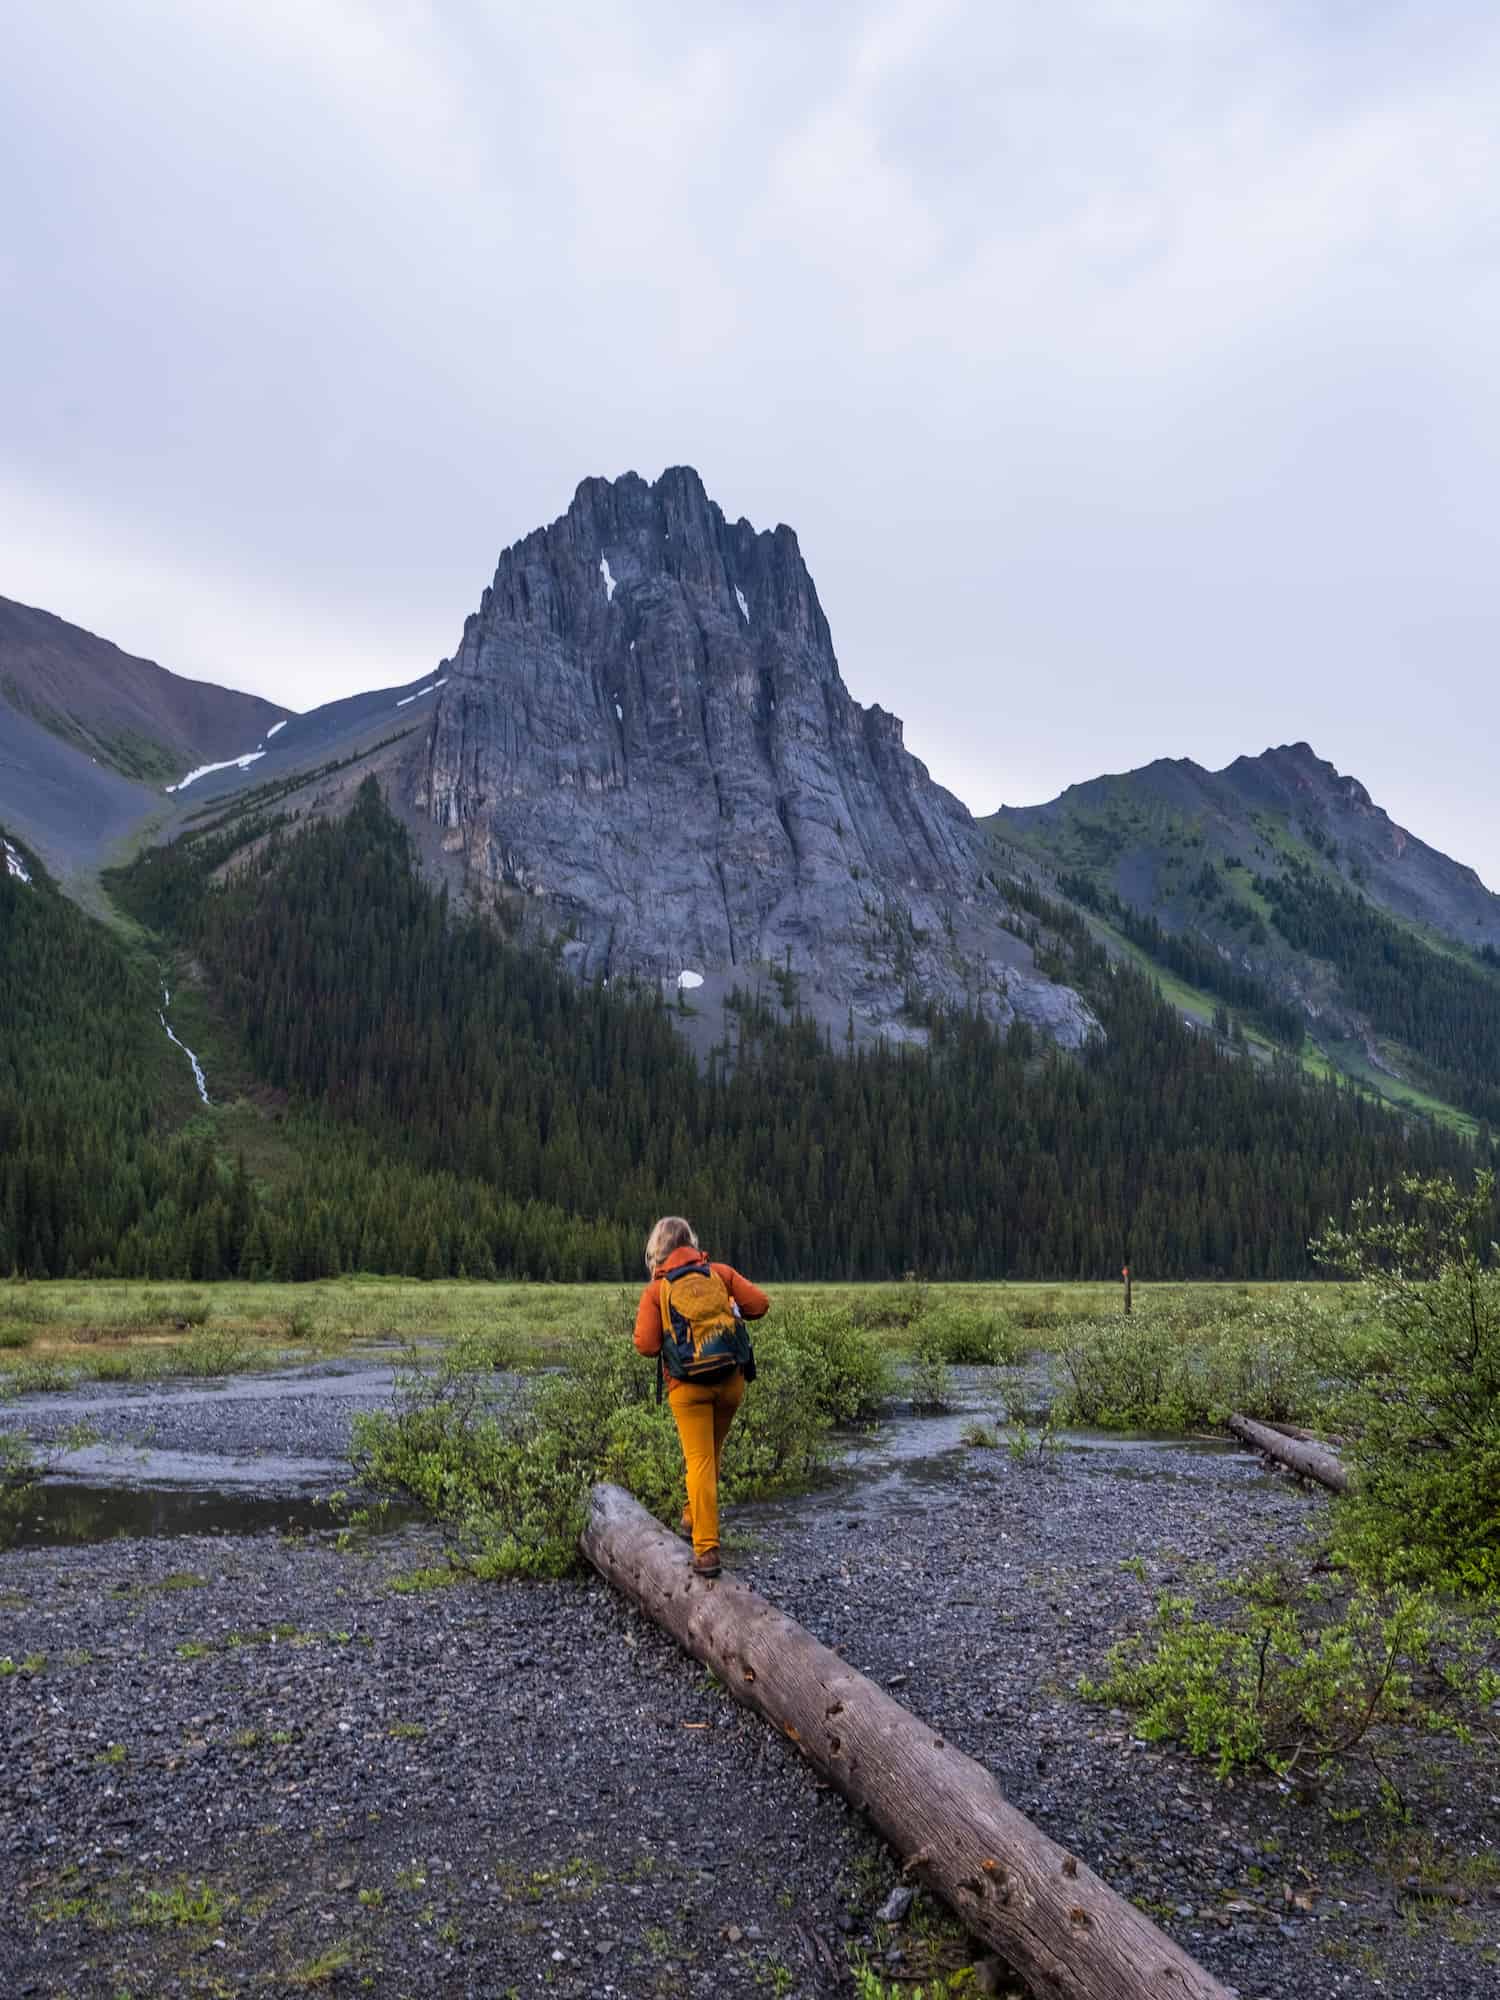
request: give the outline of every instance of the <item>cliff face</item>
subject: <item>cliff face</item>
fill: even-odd
[[[904,747],[898,719],[854,701],[843,684],[817,593],[790,528],[766,532],[726,520],[691,469],[675,468],[650,485],[635,475],[584,482],[566,516],[506,551],[440,687],[413,796],[477,879],[530,897],[583,975],[629,973],[675,981],[682,971],[753,981],[756,968],[790,968],[832,1008],[849,1006],[867,1023],[893,1029],[908,990],[947,999],[975,997],[1001,1019],[1017,1013],[1072,1043],[1089,1024],[1077,997],[1035,972],[1028,950],[1002,927],[1003,905],[981,878],[976,831],[968,813]]]

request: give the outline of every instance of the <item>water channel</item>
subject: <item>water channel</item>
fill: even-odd
[[[4,1407],[6,1428],[25,1430],[28,1418],[49,1432],[82,1420],[117,1434],[79,1449],[43,1445],[45,1475],[0,1500],[0,1549],[78,1544],[128,1538],[332,1531],[345,1519],[329,1498],[351,1480],[344,1451],[353,1414],[389,1403],[395,1375],[385,1360],[330,1368],[326,1365],[146,1389],[85,1388],[62,1395],[25,1397]],[[897,1507],[909,1513],[940,1505],[972,1465],[1007,1449],[1007,1433],[987,1452],[965,1442],[976,1419],[993,1423],[994,1390],[973,1371],[958,1371],[955,1407],[932,1415],[896,1410],[869,1432],[846,1435],[838,1462],[814,1489],[736,1510],[747,1526],[771,1527],[818,1505],[864,1520]],[[1254,1457],[1230,1439],[1121,1434],[1076,1429],[1057,1432],[1050,1446],[1031,1445],[1044,1467],[1047,1455],[1104,1454],[1116,1475],[1156,1479],[1190,1477],[1193,1459],[1211,1455],[1253,1466]],[[316,1437],[321,1451],[269,1449],[287,1414],[294,1405],[299,1435]]]

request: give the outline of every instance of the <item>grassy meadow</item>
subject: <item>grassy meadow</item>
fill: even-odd
[[[437,1344],[499,1334],[524,1366],[553,1360],[575,1338],[622,1327],[633,1314],[638,1288],[633,1284],[440,1281],[362,1276],[304,1284],[68,1280],[0,1282],[0,1391],[65,1386],[70,1379],[118,1380],[229,1373],[412,1343]],[[1009,1283],[925,1285],[904,1281],[885,1284],[780,1284],[770,1287],[776,1312],[835,1307],[893,1349],[909,1348],[916,1325],[992,1325],[1011,1356],[1054,1348],[1067,1331],[1123,1317],[1122,1286],[1115,1283]],[[1136,1321],[1206,1322],[1309,1291],[1304,1285],[1179,1283],[1135,1286]]]

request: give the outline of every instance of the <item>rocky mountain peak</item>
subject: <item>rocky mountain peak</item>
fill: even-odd
[[[412,796],[477,882],[535,906],[583,975],[738,977],[768,965],[804,975],[842,1021],[845,1008],[892,1031],[911,988],[943,998],[975,997],[1001,1015],[1020,1011],[1075,1040],[1087,1023],[1074,997],[1034,973],[1029,951],[1002,927],[1003,910],[983,885],[976,830],[967,812],[904,747],[899,719],[855,703],[842,681],[827,621],[793,531],[728,521],[691,467],[674,467],[650,484],[635,474],[582,482],[566,515],[507,548],[447,670]]]
[[[1240,764],[1259,764],[1299,791],[1319,795],[1373,811],[1377,810],[1368,791],[1358,779],[1340,773],[1332,763],[1320,757],[1305,740],[1265,751],[1259,759],[1241,759]]]
[[[613,481],[596,477],[581,482],[566,516],[504,550],[474,622],[498,619],[521,625],[542,623],[569,637],[586,639],[607,623],[620,590],[619,619],[643,586],[669,583],[715,605],[724,616],[750,623],[757,609],[770,626],[806,641],[814,655],[832,661],[831,634],[793,530],[785,526],[759,533],[744,518],[730,524],[692,467],[673,467],[652,484],[631,472]],[[575,603],[558,593],[558,573],[576,568],[599,581]],[[558,621],[571,613],[583,616],[583,626],[565,633]]]

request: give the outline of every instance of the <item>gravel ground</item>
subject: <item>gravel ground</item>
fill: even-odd
[[[0,1993],[63,1997],[363,1991],[384,1995],[800,1995],[839,1990],[851,1947],[905,1977],[956,1945],[921,1899],[902,1926],[876,1923],[898,1862],[780,1738],[725,1698],[694,1663],[600,1584],[392,1589],[436,1551],[430,1536],[410,1529],[349,1555],[323,1537],[137,1539],[0,1554],[0,1649],[19,1669],[0,1678]],[[1387,1993],[1454,2000],[1496,1993],[1500,1906],[1488,1900],[1414,1907],[1395,1893],[1417,1853],[1437,1875],[1497,1841],[1500,1781],[1494,1769],[1423,1743],[1400,1761],[1413,1824],[1381,1818],[1368,1777],[1344,1778],[1325,1804],[1304,1804],[1269,1780],[1220,1785],[1185,1756],[1135,1743],[1126,1718],[1082,1705],[1067,1691],[1118,1636],[1146,1620],[1154,1592],[1203,1563],[1222,1569],[1296,1541],[1322,1501],[1267,1478],[1240,1453],[1121,1447],[1069,1450],[1052,1469],[950,1446],[955,1424],[904,1426],[822,1493],[740,1510],[727,1558],[761,1589],[992,1769],[1011,1800],[1150,1912],[1242,1996]],[[157,1442],[195,1453],[329,1455],[358,1394],[238,1383],[228,1395],[181,1389],[151,1400]]]
[[[335,1462],[346,1455],[353,1415],[389,1402],[393,1378],[391,1368],[316,1363],[272,1376],[240,1376],[220,1382],[167,1381],[149,1386],[93,1384],[65,1393],[26,1397],[0,1406],[0,1429],[24,1430],[38,1444],[60,1438],[75,1424],[84,1420],[103,1442],[138,1449],[249,1458],[265,1456]]]

